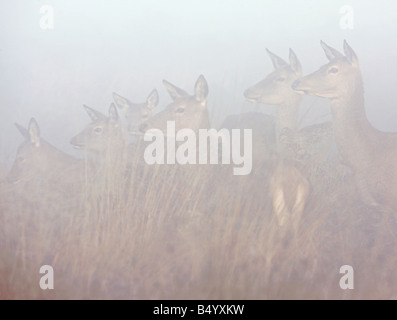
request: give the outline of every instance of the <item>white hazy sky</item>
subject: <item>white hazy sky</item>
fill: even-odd
[[[199,74],[204,74],[210,86],[209,104],[215,126],[226,114],[255,110],[270,113],[274,109],[269,106],[252,105],[245,102],[242,93],[246,88],[260,80],[273,69],[266,54],[265,47],[287,59],[289,47],[293,48],[301,61],[305,75],[327,62],[318,41],[322,40],[341,50],[343,39],[347,39],[359,57],[364,79],[368,117],[375,126],[384,130],[397,131],[397,61],[397,2],[392,0],[372,1],[330,1],[200,0],[125,1],[119,0],[0,0],[0,162],[10,164],[22,139],[14,126],[14,121],[26,126],[31,116],[37,118],[43,137],[69,153],[74,152],[69,144],[70,138],[84,127],[89,120],[81,106],[85,103],[106,113],[114,91],[136,102],[142,102],[155,86],[160,92],[160,109],[171,101],[160,81],[166,79],[190,92]],[[50,4],[54,10],[54,30],[40,29],[40,7]],[[340,7],[350,5],[354,10],[354,30],[340,29]],[[320,105],[316,111],[319,115],[330,113],[321,98],[307,102]]]

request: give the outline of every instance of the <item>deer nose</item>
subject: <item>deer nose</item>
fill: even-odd
[[[299,86],[300,82],[299,78],[298,80],[295,80],[291,85],[292,89],[294,89],[294,90]]]
[[[145,133],[148,126],[147,123],[143,123],[141,124],[140,124],[138,128],[140,132]]]
[[[255,102],[254,103],[259,101],[260,97],[259,95],[254,92],[250,89],[246,89],[248,90],[245,90],[243,94],[247,101],[251,102]]]

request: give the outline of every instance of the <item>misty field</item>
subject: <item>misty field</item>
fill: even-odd
[[[141,164],[139,152],[128,173],[113,170],[82,183],[83,193],[60,194],[55,188],[39,189],[41,184],[21,187],[11,186],[5,182],[1,183],[0,248],[0,298],[7,299],[320,299],[392,298],[396,290],[396,236],[392,231],[390,213],[374,212],[362,206],[355,196],[356,192],[350,178],[325,186],[313,186],[321,192],[312,192],[299,225],[288,224],[280,228],[275,220],[268,194],[269,178],[276,160],[272,159],[256,166],[249,176],[232,176],[230,166],[198,166],[164,165],[150,166]],[[346,264],[353,265],[355,272],[354,290],[341,290],[339,286],[339,268]],[[54,266],[54,290],[41,290],[39,286],[40,267],[46,264]]]
[[[1,1],[0,108],[0,299],[397,299],[397,176],[396,47],[396,2],[324,1],[305,0],[297,2],[263,1],[92,1],[14,1]],[[197,139],[201,130],[215,130],[214,149],[203,147],[202,151],[216,150],[217,164],[150,164],[145,155],[149,141],[144,139],[152,128],[160,130],[164,139],[172,136],[179,147],[190,137],[176,138],[183,129]],[[42,290],[40,268],[46,264],[54,268],[54,289]],[[355,273],[343,273],[344,266],[351,266]],[[174,133],[168,134],[168,121],[172,122]],[[242,175],[236,175],[234,169],[246,169]],[[247,128],[247,136],[233,136],[232,131],[245,134]],[[231,154],[232,162],[223,161]]]

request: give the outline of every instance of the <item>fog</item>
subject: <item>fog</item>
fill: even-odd
[[[0,299],[93,299],[97,298],[170,299],[312,299],[397,298],[397,238],[396,199],[397,169],[396,134],[384,134],[371,128],[365,118],[380,131],[397,133],[396,63],[397,5],[396,1],[283,1],[245,0],[191,1],[20,0],[0,2]],[[198,129],[221,128],[223,124],[228,129],[253,128],[253,132],[210,130],[212,145],[198,148],[199,158],[208,151],[223,163],[195,162]],[[166,143],[161,131],[160,150],[147,149],[148,140],[134,139],[125,132],[146,132],[165,124],[165,119],[174,121]],[[56,290],[46,291],[37,275],[43,265],[56,269]],[[341,266],[354,268],[357,284],[353,290],[343,290]],[[177,136],[182,126],[192,137],[186,144]],[[123,96],[142,108],[128,108],[129,124],[123,111],[128,105]],[[149,111],[162,112],[178,96],[176,102],[161,115],[148,118]],[[363,111],[360,69],[364,85],[366,118]],[[311,74],[328,62],[325,51],[332,65],[321,73]],[[240,176],[231,170],[249,168]],[[257,86],[274,68],[277,72]],[[332,48],[345,52],[343,59]],[[188,92],[186,96],[173,84]],[[277,56],[290,63],[287,67]],[[29,136],[22,130],[29,127]]]
[[[81,105],[86,104],[105,113],[112,101],[112,92],[116,92],[135,102],[143,102],[153,88],[158,88],[160,97],[159,111],[171,101],[161,82],[164,78],[191,93],[198,75],[203,73],[209,84],[210,94],[208,100],[212,126],[219,126],[226,115],[254,110],[269,113],[274,112],[274,107],[244,102],[243,92],[247,87],[259,81],[274,69],[266,53],[266,48],[288,60],[288,49],[293,48],[301,62],[304,74],[310,73],[327,61],[319,44],[320,39],[341,51],[343,39],[347,40],[359,57],[364,81],[367,115],[373,125],[385,131],[397,131],[397,118],[395,89],[397,82],[396,43],[392,40],[397,30],[396,19],[397,5],[394,1],[363,2],[359,1],[229,1],[92,1],[24,1],[1,1],[0,37],[0,103],[1,107],[0,128],[0,157],[8,167],[14,159],[17,147],[23,139],[15,128],[15,122],[27,127],[29,119],[34,116],[40,125],[42,137],[67,153],[77,154],[70,145],[69,140],[90,121]],[[328,102],[319,98],[306,97],[305,106],[313,105],[307,122],[322,121],[329,115]],[[354,11],[354,29],[340,28],[341,10],[342,5],[350,5]],[[41,29],[40,20],[45,15],[39,11],[44,4],[53,7],[53,29]]]

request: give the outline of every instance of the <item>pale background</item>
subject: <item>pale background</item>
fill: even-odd
[[[256,110],[272,114],[274,107],[250,104],[244,101],[243,91],[273,70],[265,47],[287,60],[289,47],[293,48],[302,63],[304,74],[311,73],[327,61],[319,44],[320,39],[340,50],[345,38],[359,57],[364,80],[367,115],[372,124],[382,130],[397,131],[397,42],[397,1],[372,1],[270,1],[256,0],[142,1],[66,0],[62,1],[0,0],[0,163],[8,167],[13,161],[17,147],[23,140],[14,125],[14,121],[26,126],[31,117],[35,117],[41,128],[42,137],[68,153],[76,155],[69,142],[71,137],[82,129],[90,120],[81,106],[83,103],[106,113],[114,91],[136,102],[143,102],[153,88],[157,88],[160,95],[159,110],[169,103],[170,99],[161,82],[163,78],[191,92],[199,74],[203,74],[209,83],[210,93],[208,100],[213,126],[218,126],[227,114]],[[317,98],[305,98],[305,106],[314,105],[306,122],[325,121],[329,112],[327,101]],[[50,4],[54,9],[54,30],[40,29],[40,7]],[[350,5],[354,10],[354,29],[341,29],[339,22],[342,16],[339,11],[343,5]]]

